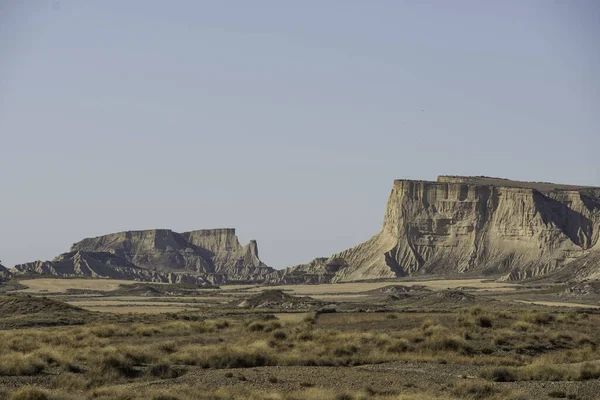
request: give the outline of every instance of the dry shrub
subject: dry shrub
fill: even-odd
[[[281,323],[278,321],[267,321],[269,322],[261,321],[254,321],[247,325],[248,330],[254,332],[262,331],[269,332],[279,329],[282,327]]]
[[[159,343],[156,347],[160,352],[168,354],[172,354],[172,353],[176,352],[179,347],[178,343],[174,341],[170,340],[171,341],[167,341]]]
[[[150,346],[126,346],[117,349],[117,352],[121,354],[126,358],[136,365],[143,364],[147,364],[156,361],[157,355]]]
[[[534,364],[522,367],[502,367],[490,368],[483,370],[482,375],[486,379],[498,382],[531,381],[571,381],[596,379],[600,378],[600,366],[595,364],[587,363],[582,365],[562,365],[540,364]]]
[[[550,324],[555,321],[555,316],[548,312],[541,312],[537,311],[539,312],[534,312],[526,313],[522,316],[523,320],[530,323],[538,325],[546,325]]]
[[[86,389],[88,387],[89,383],[84,377],[79,374],[69,373],[61,373],[53,378],[50,383],[50,387],[56,389],[62,389],[70,391],[78,391]]]
[[[450,392],[455,396],[462,399],[471,399],[478,400],[490,398],[500,392],[495,387],[488,383],[481,382],[475,381],[461,381],[455,384],[454,384]]]
[[[263,331],[265,328],[265,324],[262,322],[258,321],[254,321],[248,325],[248,330],[254,332],[259,331]]]
[[[430,328],[425,332],[426,338],[421,346],[431,351],[459,351],[468,347],[463,339],[457,335],[449,332],[447,328],[438,325]]]
[[[282,341],[283,340],[287,339],[287,335],[284,331],[280,330],[275,330],[272,335],[274,339]]]
[[[173,336],[185,336],[193,334],[214,332],[215,326],[205,321],[174,321],[162,325],[163,333],[164,335]]]
[[[67,392],[61,391],[60,392],[54,391],[50,391],[42,389],[35,387],[27,386],[19,389],[11,394],[10,397],[1,397],[2,399],[17,400],[81,400],[81,396],[77,396]]]
[[[162,329],[159,328],[153,325],[137,325],[133,327],[134,334],[140,336],[149,337],[154,336],[159,334],[162,333]]]
[[[47,365],[41,358],[36,355],[25,355],[18,353],[11,353],[7,354],[3,354],[0,358],[0,375],[9,376],[34,375],[41,373]]]
[[[268,349],[268,343],[259,345],[239,347],[235,346],[196,346],[192,345],[184,347],[170,357],[174,362],[187,365],[197,365],[206,368],[222,369],[231,368],[246,368],[270,365],[276,365],[275,359],[271,355]]]
[[[408,351],[410,348],[410,343],[407,339],[403,338],[401,338],[394,341],[387,347],[387,351],[391,353],[402,353]]]
[[[162,379],[172,379],[176,378],[180,375],[178,371],[172,368],[170,364],[164,362],[162,363],[154,364],[147,369],[147,375],[151,377]]]
[[[97,358],[93,360],[90,369],[86,375],[87,375],[90,380],[90,386],[96,386],[125,379],[138,377],[142,372],[134,368],[132,361],[122,354],[115,351],[106,351]]]
[[[23,387],[15,392],[11,395],[10,400],[52,400],[48,391],[37,388],[31,387]]]
[[[535,325],[531,323],[525,321],[517,320],[511,325],[511,329],[515,331],[522,332],[529,332],[533,331],[537,329]]]
[[[131,336],[133,333],[123,327],[118,326],[113,324],[103,324],[90,328],[90,333],[95,336],[101,338],[107,338],[118,337]]]
[[[470,328],[472,327],[491,328],[494,323],[494,318],[489,313],[485,313],[481,308],[475,307],[467,310],[467,312],[460,313],[457,319],[457,322],[459,326]]]

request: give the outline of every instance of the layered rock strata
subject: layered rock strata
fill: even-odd
[[[424,274],[472,274],[480,276],[500,276],[506,280],[527,279],[560,270],[577,260],[589,262],[578,268],[578,279],[584,279],[588,276],[598,276],[600,251],[600,188],[560,185],[548,183],[520,182],[496,178],[478,177],[454,177],[440,176],[437,182],[402,180],[395,180],[387,205],[382,231],[364,243],[325,259],[316,259],[312,263],[293,267],[281,273],[281,279],[297,283],[306,274],[305,282],[338,282],[387,278]]]
[[[70,252],[60,255],[53,260],[44,262],[40,261],[14,266],[15,273],[23,275],[32,274],[63,276],[82,276],[141,280],[146,281],[178,283],[203,283],[252,282],[261,281],[275,270],[267,266],[259,259],[256,240],[245,246],[240,245],[234,229],[201,230],[179,233],[164,229],[160,230],[130,231],[105,235],[93,238],[87,238],[73,245]]]

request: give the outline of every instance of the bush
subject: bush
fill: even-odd
[[[273,337],[277,340],[284,340],[287,338],[287,334],[283,331],[278,330],[273,333]]]
[[[408,340],[403,338],[402,338],[395,341],[389,346],[388,345],[387,351],[391,353],[401,353],[405,352],[410,348],[410,344]]]
[[[169,364],[165,363],[160,363],[150,366],[147,370],[147,375],[155,378],[164,379],[173,379],[178,377],[179,373],[175,370]]]
[[[534,312],[525,315],[525,320],[528,322],[538,325],[546,325],[551,323],[555,321],[555,317],[554,315],[547,312]]]
[[[518,380],[516,370],[516,368],[506,367],[494,367],[492,368],[484,369],[481,375],[486,379],[496,382],[513,382]]]
[[[27,376],[39,374],[44,370],[47,364],[43,362],[43,360],[34,355],[25,355],[18,353],[8,353],[10,354],[5,354],[0,357],[0,376],[16,376],[27,375]]]
[[[596,379],[600,378],[600,365],[596,364],[586,363],[580,368],[578,380],[587,380]]]
[[[434,351],[443,351],[447,350],[454,351],[458,351],[467,347],[463,339],[457,336],[453,335],[435,335],[430,337],[426,340],[424,344],[427,349]]]
[[[108,354],[101,358],[97,366],[99,372],[103,377],[111,379],[126,378],[132,378],[140,375],[139,371],[133,368],[131,361],[119,354]]]
[[[499,391],[490,384],[481,382],[462,381],[455,384],[454,385],[451,390],[452,394],[457,397],[463,399],[474,399],[478,400],[483,399],[487,399],[493,396],[499,392]]]
[[[88,381],[83,377],[79,375],[71,373],[61,373],[53,378],[53,379],[50,383],[50,388],[60,389],[64,389],[70,391],[81,390],[85,389],[88,385]]]
[[[528,332],[534,330],[535,330],[535,325],[525,321],[515,321],[511,326],[512,329],[519,332]]]
[[[259,331],[263,331],[265,328],[265,324],[261,322],[257,321],[253,322],[248,325],[248,330],[254,332]]]
[[[491,317],[486,315],[481,315],[477,317],[477,323],[480,327],[485,328],[491,328],[493,325],[493,321]]]
[[[260,351],[252,351],[222,347],[218,349],[213,349],[200,353],[194,364],[202,366],[204,368],[222,369],[235,368],[249,368],[269,365],[273,365],[274,363],[267,354],[264,354]]]
[[[15,392],[11,395],[10,400],[52,400],[49,394],[47,391],[32,387],[23,387]]]
[[[498,367],[484,370],[481,377],[497,382],[530,381],[564,381],[587,380],[596,379],[600,378],[600,366],[591,363],[587,363],[580,366],[568,365],[534,364],[522,367]]]

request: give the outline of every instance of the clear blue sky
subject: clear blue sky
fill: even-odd
[[[600,1],[515,0],[511,1],[168,1],[0,0],[0,258],[5,265],[55,257],[83,237],[125,230],[163,228],[179,231],[205,228],[236,227],[241,240],[258,239],[262,260],[278,268],[325,256],[364,241],[380,229],[393,178],[435,179],[438,174],[484,175],[600,186]]]

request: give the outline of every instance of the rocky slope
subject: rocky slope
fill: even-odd
[[[5,278],[9,276],[10,274],[8,269],[1,264],[0,265],[0,278]]]
[[[32,276],[39,275],[59,277],[70,277],[83,276],[93,278],[104,278],[133,280],[153,282],[174,283],[208,284],[209,280],[204,277],[194,274],[159,272],[140,268],[126,260],[107,252],[95,252],[78,251],[61,254],[51,261],[37,261],[24,264],[16,265],[13,271],[13,275]]]
[[[242,246],[239,242],[234,229],[214,229],[179,233],[168,230],[153,230],[121,232],[92,238],[87,238],[73,245],[70,252],[60,255],[53,260],[44,262],[40,261],[15,266],[15,273],[22,275],[37,274],[59,276],[82,276],[177,283],[204,283],[248,282],[263,281],[264,277],[276,271],[266,265],[258,258],[258,250],[256,242],[252,241],[246,246]]]
[[[570,186],[547,183],[519,182],[487,177],[454,177],[440,176],[437,182],[396,180],[389,198],[382,231],[364,243],[325,259],[316,259],[310,264],[293,267],[281,272],[279,279],[296,283],[304,277],[306,282],[332,281],[336,282],[397,277],[420,274],[466,274],[501,276],[507,280],[530,278],[577,266],[577,279],[599,277],[600,245],[600,188]]]

